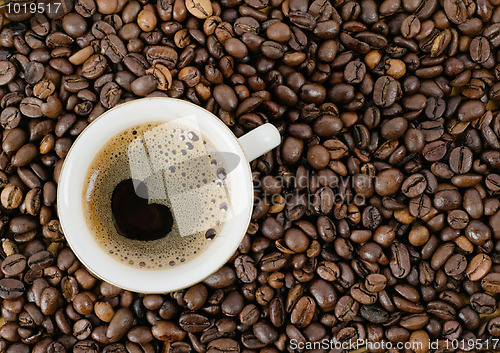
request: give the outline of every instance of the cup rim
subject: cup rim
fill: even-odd
[[[245,167],[250,186],[249,195],[253,195],[254,189],[250,164],[241,145],[238,141],[238,137],[213,113],[200,106],[188,101],[171,97],[144,97],[121,103],[105,111],[92,121],[77,137],[72,144],[63,162],[57,183],[57,205],[56,209],[62,231],[65,237],[66,242],[73,253],[89,272],[99,279],[125,290],[146,294],[167,293],[187,288],[203,281],[219,270],[224,267],[234,254],[245,235],[246,231],[241,231],[236,247],[225,255],[223,261],[212,271],[202,277],[198,277],[186,285],[180,286],[174,286],[174,288],[161,291],[144,288],[139,289],[119,284],[114,280],[109,278],[105,278],[91,267],[75,249],[74,244],[69,240],[67,228],[62,220],[60,209],[62,204],[61,200],[60,184],[61,178],[64,174],[65,167],[70,163],[68,158],[73,150],[77,148],[77,143],[91,127],[94,123],[100,120],[111,112],[138,101],[160,100],[167,101],[175,101],[181,104],[186,104],[202,111],[213,119],[219,127],[231,136],[235,141],[235,143],[239,148],[238,154],[244,157],[243,163]],[[245,230],[247,229],[251,220],[252,210],[252,203],[250,200],[245,224]],[[127,271],[127,265],[123,264],[123,270]],[[159,277],[162,271],[160,270],[158,274]],[[236,235],[228,235],[234,238]],[[120,131],[114,131],[115,134]],[[112,138],[111,133],[109,138]]]

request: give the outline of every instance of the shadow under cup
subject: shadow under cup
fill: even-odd
[[[115,285],[129,290],[148,293],[173,291],[189,286],[202,280],[224,265],[237,248],[246,231],[252,211],[253,189],[249,164],[237,139],[227,127],[217,117],[205,110],[191,103],[171,98],[146,98],[126,103],[109,110],[89,125],[74,143],[66,159],[61,172],[58,187],[58,210],[60,221],[68,243],[82,263],[95,275]],[[87,182],[88,172],[96,156],[113,137],[130,128],[150,122],[163,123],[177,121],[198,131],[217,150],[216,157],[225,161],[226,180],[229,186],[227,197],[228,214],[220,231],[201,253],[190,260],[176,266],[153,269],[134,267],[118,260],[101,246],[87,224],[83,197]],[[135,174],[143,172],[143,178],[146,168],[138,167]],[[159,163],[150,163],[155,167]]]

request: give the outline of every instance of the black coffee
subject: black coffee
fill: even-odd
[[[116,228],[119,234],[130,239],[137,240],[146,241],[159,239],[166,236],[171,231],[173,224],[173,220],[172,213],[167,206],[160,204],[148,203],[148,197],[147,186],[139,180],[127,179],[119,183],[113,192],[111,201],[113,218]]]

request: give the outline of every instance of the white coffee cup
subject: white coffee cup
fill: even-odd
[[[155,97],[135,100],[117,106],[104,113],[87,127],[78,137],[67,155],[59,177],[58,186],[57,208],[61,227],[70,246],[78,258],[94,275],[121,288],[142,293],[163,293],[178,290],[200,282],[223,266],[234,253],[245,234],[251,218],[253,202],[253,187],[251,170],[248,162],[277,147],[281,140],[278,130],[271,124],[267,123],[238,138],[231,131],[221,120],[211,113],[200,107],[188,102],[176,99]],[[237,164],[231,172],[232,184],[228,195],[233,211],[232,216],[226,220],[221,232],[211,242],[209,246],[196,257],[178,266],[150,270],[146,268],[133,267],[119,261],[98,244],[86,221],[83,205],[83,197],[88,171],[96,155],[110,139],[126,129],[148,122],[166,122],[185,117],[195,116],[202,135],[213,144],[218,151],[226,151],[236,154],[241,162]]]

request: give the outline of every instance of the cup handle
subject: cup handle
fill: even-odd
[[[269,123],[265,123],[242,136],[237,139],[240,144],[248,161],[250,162],[271,150],[278,146],[281,142],[281,137],[279,132],[275,126]]]

